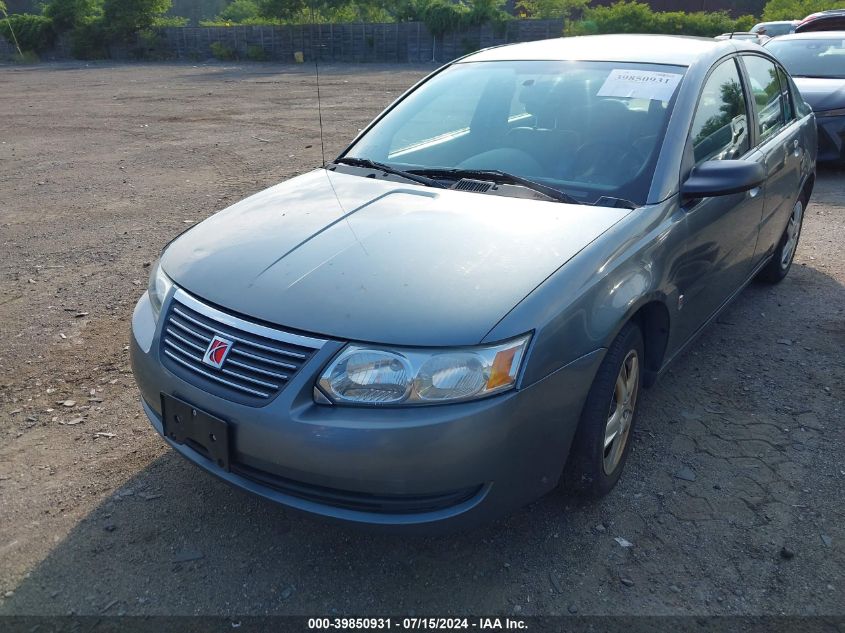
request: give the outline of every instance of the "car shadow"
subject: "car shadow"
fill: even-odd
[[[835,355],[844,343],[841,319],[845,290],[837,280],[802,259],[780,286],[751,285],[644,397],[632,454],[619,487],[601,502],[582,503],[562,490],[474,531],[441,536],[415,536],[375,533],[315,520],[230,487],[170,452],[152,462],[83,518],[22,582],[0,608],[4,614],[256,614],[321,614],[576,613],[668,613],[717,612],[757,590],[777,603],[779,593],[766,585],[775,572],[767,559],[745,574],[742,557],[767,543],[774,531],[790,528],[792,517],[773,503],[787,504],[794,488],[815,485],[803,476],[804,460],[823,459],[824,444],[805,456],[782,426],[792,426],[806,408],[821,417],[833,413],[811,368],[826,365],[838,372]],[[745,441],[765,441],[796,467],[758,480],[741,447]],[[777,396],[778,368],[792,361],[806,365],[791,378],[793,390]],[[758,438],[760,417],[776,422],[772,437]],[[740,449],[713,445],[708,440],[746,432],[732,439]],[[827,175],[821,196],[843,195]],[[692,575],[695,589],[681,594],[665,588],[672,582],[688,587]],[[806,552],[801,563],[813,568],[824,564]],[[755,483],[746,490],[735,488],[743,477]]]

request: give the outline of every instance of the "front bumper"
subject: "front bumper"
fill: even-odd
[[[818,132],[818,156],[817,160],[820,162],[832,162],[845,163],[845,115],[828,117],[816,115],[816,119]]]
[[[160,322],[156,324],[146,294],[134,310],[130,350],[131,361],[145,411],[153,427],[162,435],[161,393],[174,396],[228,422],[232,428],[231,470],[226,471],[188,446],[167,442],[184,457],[229,483],[289,507],[328,518],[379,526],[459,529],[489,520],[536,499],[557,485],[577,425],[583,402],[605,350],[597,350],[529,386],[480,401],[457,404],[399,408],[361,408],[315,405],[312,389],[321,369],[344,344],[331,340],[309,360],[277,396],[264,406],[246,406],[203,390],[169,371],[160,361]]]

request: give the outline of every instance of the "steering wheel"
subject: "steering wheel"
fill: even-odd
[[[583,181],[604,184],[629,182],[639,174],[646,164],[648,157],[641,151],[632,145],[611,141],[591,141],[580,146],[573,162],[573,172],[571,178]]]

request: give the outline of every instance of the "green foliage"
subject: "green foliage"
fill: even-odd
[[[0,33],[8,41],[14,44],[16,39],[20,49],[24,53],[39,53],[49,50],[54,44],[56,35],[50,19],[40,15],[26,14],[12,14],[0,21]]]
[[[220,42],[211,42],[210,48],[213,56],[217,59],[223,61],[232,61],[238,59],[237,51],[226,45]]]
[[[433,32],[440,34],[450,31],[463,30],[469,26],[486,23],[501,24],[510,17],[503,9],[506,0],[232,0],[214,20],[202,20],[200,26],[213,26],[327,23],[346,23],[350,22],[381,23],[418,20],[425,22]],[[583,0],[565,0],[569,2],[577,2]]]
[[[744,31],[750,31],[753,26],[759,22],[758,18],[753,15],[744,15],[737,18],[735,26],[733,30],[737,32]]]
[[[607,7],[601,6],[588,9],[584,14],[582,21],[568,26],[568,33],[574,35],[581,35],[599,33],[643,33],[654,32],[650,30],[654,21],[654,14],[649,5],[643,3],[622,1]]]
[[[173,57],[173,53],[169,48],[167,39],[162,31],[153,28],[140,31],[137,35],[134,46],[130,52],[132,56],[138,59],[157,61],[163,61]]]
[[[610,6],[602,6],[587,8],[584,12],[583,19],[567,26],[567,35],[583,35],[605,33],[643,33],[668,34],[713,37],[721,33],[749,29],[743,27],[752,18],[745,16],[737,20],[732,18],[726,12],[655,12],[648,5],[640,2],[623,0]]]
[[[155,18],[169,10],[171,6],[171,0],[103,0],[103,21],[116,39],[128,40],[138,32],[149,28],[153,25]]]
[[[290,20],[299,13],[308,8],[304,0],[259,0],[259,12],[262,17],[279,19],[280,20]]]
[[[212,20],[220,13],[231,0],[172,0],[172,8],[169,12],[170,15],[175,15],[187,17],[191,25],[197,25],[203,20]]]
[[[362,2],[353,0],[345,2],[328,3],[315,14],[318,23],[335,23],[352,22],[381,23],[394,21],[389,11],[373,2]],[[310,21],[310,10],[300,14],[306,21]]]
[[[242,23],[246,20],[254,19],[259,17],[259,4],[254,0],[234,0],[218,15],[216,19],[223,22]]]
[[[109,35],[101,19],[92,19],[76,27],[70,34],[70,43],[71,53],[74,58],[90,60],[97,59],[107,59],[109,55],[108,41]]]
[[[533,19],[570,19],[577,15],[581,15],[591,0],[519,0],[516,4],[517,9],[522,16]]]
[[[449,0],[430,0],[422,11],[421,17],[426,26],[431,33],[436,36],[441,36],[446,33],[464,28],[470,9],[462,3],[454,3]]]
[[[469,0],[469,13],[467,17],[468,24],[473,26],[488,23],[496,23],[506,21],[510,16],[503,9],[506,0]]]
[[[831,9],[841,8],[844,3],[840,0],[769,0],[765,6],[763,13],[763,19],[767,21],[790,20],[800,20],[813,13]]]
[[[437,37],[449,32],[462,31],[471,26],[476,26],[487,23],[491,23],[495,26],[502,27],[510,17],[503,9],[504,0],[467,0],[466,2],[446,0],[428,0],[426,4],[422,7],[420,17],[430,32]]]
[[[246,54],[247,59],[251,61],[266,61],[270,58],[267,52],[262,46],[253,45],[248,47]]]
[[[384,0],[305,0],[257,0],[260,18],[251,18],[238,22],[242,24],[258,23],[305,24],[314,23],[318,24],[356,22],[374,23],[395,21],[394,12],[390,3]],[[222,13],[217,22],[222,21]]]
[[[254,26],[281,25],[289,22],[284,22],[278,19],[261,17],[258,17],[245,19],[244,21],[237,23],[229,21],[223,21],[218,19],[210,20],[200,20],[199,25],[203,27],[222,27],[243,26],[247,25]]]
[[[153,27],[187,27],[190,21],[189,18],[180,16],[156,16],[153,20]]]
[[[427,4],[426,0],[399,0],[392,2],[383,2],[383,9],[388,13],[392,21],[400,22],[417,21],[421,21],[424,10]]]
[[[50,0],[44,8],[43,14],[52,21],[54,29],[59,34],[70,31],[97,16],[100,11],[100,2],[96,0]]]
[[[18,52],[18,55],[22,57],[23,53],[18,42],[13,28],[9,20],[6,3],[0,0],[0,13],[2,13],[5,20],[4,26],[8,29],[8,35],[7,39],[13,44]]]
[[[40,62],[40,58],[38,54],[32,51],[23,51],[21,54],[13,56],[12,61],[16,63],[23,64],[35,64]]]

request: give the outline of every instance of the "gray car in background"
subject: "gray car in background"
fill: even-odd
[[[799,20],[788,20],[784,21],[776,21],[762,22],[755,25],[750,29],[751,33],[772,38],[787,34],[794,33]]]
[[[607,494],[621,477],[642,392],[754,277],[776,283],[789,272],[814,182],[817,137],[813,116],[782,66],[761,47],[743,42],[656,36],[600,36],[550,40],[484,50],[451,63],[420,82],[385,111],[334,162],[241,201],[181,234],[164,249],[132,318],[131,357],[144,411],[166,442],[187,459],[231,484],[301,511],[362,524],[426,530],[467,526],[502,515],[563,484],[591,498]]]
[[[819,144],[818,161],[845,163],[845,31],[833,32],[810,32],[781,37],[766,44],[767,50],[777,57],[792,76],[804,100],[814,111],[818,128]]]

